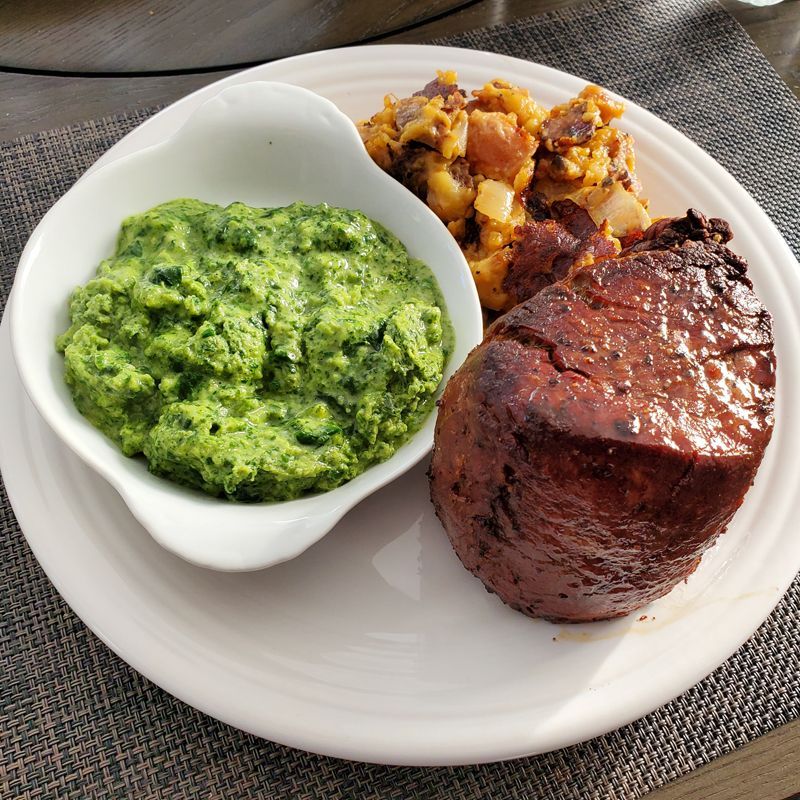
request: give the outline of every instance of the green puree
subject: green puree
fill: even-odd
[[[397,238],[361,213],[338,208],[297,203],[285,208],[257,209],[236,202],[226,208],[181,198],[125,220],[114,256],[100,263],[96,277],[74,291],[69,304],[71,326],[56,342],[65,357],[65,377],[79,411],[131,456],[143,453],[152,472],[209,493],[243,501],[284,500],[340,486],[373,464],[389,458],[429,415],[453,339],[438,285],[428,267],[409,256]]]

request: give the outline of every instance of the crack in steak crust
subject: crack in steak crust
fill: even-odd
[[[638,252],[583,268],[565,282],[548,287],[496,321],[447,386],[440,404],[430,478],[433,504],[463,564],[511,606],[529,615],[561,621],[590,621],[624,615],[663,595],[695,569],[702,554],[726,528],[752,482],[773,429],[774,363],[771,318],[753,293],[744,261],[717,241],[686,239],[676,246]]]

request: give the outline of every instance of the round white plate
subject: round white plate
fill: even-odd
[[[563,627],[529,619],[505,607],[460,566],[429,505],[423,465],[362,503],[327,537],[296,560],[259,573],[225,574],[196,568],[163,551],[135,521],[115,492],[57,441],[23,395],[11,360],[6,321],[0,334],[0,460],[8,492],[31,547],[61,594],[92,630],[133,667],[182,700],[222,720],[263,737],[316,752],[362,760],[404,764],[454,764],[504,759],[565,746],[607,731],[647,713],[693,685],[735,651],[770,612],[800,567],[800,539],[794,532],[800,509],[800,416],[787,412],[800,406],[800,290],[798,266],[779,234],[747,193],[699,148],[650,114],[630,105],[621,125],[636,137],[641,176],[656,213],[680,213],[690,205],[730,220],[736,233],[735,249],[750,260],[755,288],[775,317],[778,364],[778,407],[775,434],[755,484],[731,527],[688,581],[638,615],[608,623]],[[564,101],[584,85],[579,79],[520,60],[463,50],[414,46],[377,46],[312,54],[258,67],[205,88],[157,115],[112,148],[99,164],[165,138],[202,102],[222,86],[259,79],[293,82],[324,94],[355,119],[379,109],[384,93],[408,94],[430,80],[436,68],[457,68],[462,86],[473,88],[498,75],[527,87],[546,105]]]

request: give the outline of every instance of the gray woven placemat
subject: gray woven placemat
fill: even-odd
[[[1,610],[0,623],[0,795],[4,798],[334,798],[338,800],[433,798],[437,800],[536,798],[635,798],[800,715],[800,580],[796,582],[775,612],[744,647],[702,683],[651,715],[614,733],[562,751],[507,763],[447,769],[388,768],[319,757],[262,741],[213,720],[175,700],[130,669],[93,636],[61,600],[31,555],[0,485]],[[727,167],[768,211],[796,253],[800,254],[800,107],[742,29],[714,3],[696,0],[618,1],[551,13],[515,24],[456,36],[445,43],[513,54],[577,73],[635,99],[687,133]],[[147,115],[139,112],[27,137],[0,146],[0,309],[4,305],[20,250],[37,219],[99,154]]]

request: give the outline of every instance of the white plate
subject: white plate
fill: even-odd
[[[729,219],[736,233],[735,249],[749,259],[756,290],[775,317],[778,365],[778,410],[775,434],[755,484],[731,527],[688,582],[642,612],[649,616],[565,628],[529,619],[506,608],[459,565],[428,504],[423,465],[363,502],[327,537],[296,560],[256,574],[224,574],[201,570],[165,553],[134,520],[114,491],[58,443],[32,410],[13,375],[5,320],[0,343],[0,420],[0,458],[8,491],[31,547],[60,592],[85,622],[126,661],[172,694],[221,720],[272,740],[331,755],[388,763],[449,764],[496,760],[557,748],[603,733],[647,713],[698,682],[745,641],[776,604],[800,566],[800,538],[794,534],[800,510],[800,416],[788,411],[800,407],[800,337],[798,265],[778,233],[748,194],[717,164],[682,136],[644,111],[630,105],[622,124],[636,136],[641,176],[657,213],[680,212],[690,205]],[[563,101],[582,87],[582,80],[508,57],[446,48],[381,46],[312,54],[255,68],[196,93],[148,121],[105,155],[102,163],[168,136],[219,85],[261,79],[295,82],[322,93],[355,118],[372,113],[388,90],[402,95],[423,85],[437,68],[457,68],[463,86],[473,87],[497,75],[530,87],[545,104]]]

